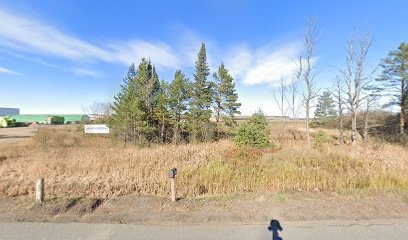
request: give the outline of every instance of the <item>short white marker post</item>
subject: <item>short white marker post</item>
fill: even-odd
[[[177,169],[175,168],[173,168],[169,170],[168,174],[170,178],[171,182],[171,201],[175,202],[176,200],[176,179]]]
[[[173,202],[176,201],[176,177],[172,178],[171,179],[171,199]]]
[[[36,202],[40,204],[42,204],[44,200],[44,178],[39,178],[41,179],[37,179],[36,186]]]

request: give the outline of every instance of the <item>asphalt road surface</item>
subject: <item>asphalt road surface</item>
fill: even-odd
[[[179,239],[210,240],[227,240],[231,239],[238,240],[243,239],[248,240],[252,239],[263,240],[272,239],[272,234],[268,230],[268,224],[246,224],[204,225],[200,226],[184,225],[132,225],[110,224],[74,223],[66,223],[62,224],[54,223],[43,223],[27,222],[25,223],[0,223],[0,239],[39,239],[43,240],[48,239],[58,239],[62,240],[69,239],[103,240],[108,239],[131,239],[168,240]],[[355,239],[361,240],[384,239],[390,240],[399,239],[408,239],[408,219],[398,220],[362,221],[319,221],[297,222],[280,222],[283,231],[279,232],[279,236],[284,240],[321,240],[326,239],[330,240]]]

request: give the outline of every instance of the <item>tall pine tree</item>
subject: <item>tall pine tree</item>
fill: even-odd
[[[140,63],[138,69],[138,73],[135,79],[136,79],[137,94],[141,102],[142,110],[146,115],[145,121],[147,122],[147,126],[144,129],[143,133],[147,142],[151,142],[157,134],[157,122],[155,122],[154,110],[157,104],[160,87],[160,82],[154,66],[152,65],[150,60],[143,58]]]
[[[211,136],[210,119],[212,113],[211,109],[212,95],[212,84],[206,80],[210,73],[208,64],[207,60],[205,44],[203,42],[200,49],[198,55],[198,59],[196,62],[194,78],[192,93],[192,97],[190,105],[190,124],[192,139],[193,142],[198,141],[202,141],[209,140],[210,136]]]
[[[381,90],[390,94],[392,98],[391,102],[387,105],[399,105],[400,109],[400,118],[399,125],[400,129],[399,131],[403,142],[405,140],[406,112],[407,97],[408,91],[407,85],[408,69],[408,43],[401,43],[397,50],[391,51],[388,55],[388,57],[382,60],[381,66],[383,70],[381,77],[377,80],[382,83],[380,87]]]
[[[161,85],[157,74],[154,67],[151,62],[143,58],[140,63],[136,71],[134,64],[131,65],[129,69],[128,74],[121,86],[121,91],[115,97],[113,107],[114,113],[112,118],[110,124],[117,136],[123,136],[125,141],[131,140],[133,142],[143,145],[154,140],[155,137],[161,137],[161,128],[163,122],[163,108],[160,109],[162,112],[158,111],[160,115],[156,116],[155,113],[161,92]]]
[[[135,144],[141,139],[145,129],[147,127],[147,123],[145,120],[145,113],[142,109],[142,104],[140,99],[137,93],[138,89],[136,78],[138,76],[138,72],[136,72],[134,64],[129,67],[128,73],[126,77],[123,81],[120,92],[114,97],[114,101],[112,107],[114,112],[111,119],[110,118],[109,124],[112,129],[115,136],[124,140],[125,144],[130,141]]]
[[[173,127],[172,133],[173,137],[172,142],[177,143],[181,140],[182,136],[182,132],[185,127],[185,117],[187,113],[189,101],[191,97],[191,85],[189,81],[181,71],[182,70],[177,70],[175,74],[174,80],[172,82],[169,86],[168,95],[168,100],[170,116],[170,120]]]
[[[169,126],[170,122],[169,100],[168,84],[163,80],[162,80],[160,84],[160,86],[157,98],[157,104],[154,112],[155,114],[154,115],[158,131],[158,142],[162,143],[167,142],[167,130]]]
[[[217,124],[218,124],[221,118],[224,120],[227,126],[231,126],[235,125],[234,116],[236,114],[240,114],[239,108],[242,104],[238,102],[238,94],[236,93],[234,80],[232,76],[228,72],[223,63],[221,63],[217,73],[214,73],[215,84],[214,85],[214,102],[215,106],[214,108],[215,112],[215,116]]]

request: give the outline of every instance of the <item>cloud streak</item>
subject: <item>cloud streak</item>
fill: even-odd
[[[280,82],[281,78],[286,79],[291,79],[296,68],[296,58],[301,54],[303,50],[301,42],[295,41],[279,47],[272,47],[268,46],[253,50],[251,50],[247,45],[240,45],[230,50],[230,51],[226,60],[226,64],[231,70],[231,74],[236,77],[241,79],[245,85],[252,85],[267,84],[275,86]]]
[[[16,75],[17,73],[9,69],[2,67],[0,67],[0,74],[9,74]]]
[[[66,33],[50,25],[37,20],[17,15],[0,8],[0,46],[16,50],[21,52],[39,54],[63,58],[76,62],[98,62],[119,63],[129,65],[131,62],[138,61],[143,57],[149,58],[157,65],[164,68],[174,68],[179,66],[180,61],[174,52],[167,44],[160,42],[148,42],[140,40],[133,40],[118,42],[113,41],[97,45],[81,39],[77,37]]]
[[[83,68],[73,68],[72,71],[75,75],[79,76],[92,77],[98,77],[102,74],[99,72],[94,70]]]
[[[69,71],[80,76],[98,77],[101,73],[83,66],[102,62],[128,65],[133,62],[137,62],[144,57],[150,59],[158,68],[172,70],[183,67],[193,67],[202,41],[203,37],[189,29],[184,27],[179,28],[180,36],[174,48],[163,42],[157,41],[146,41],[139,39],[131,39],[127,41],[120,41],[110,40],[95,44],[63,31],[51,25],[35,19],[13,13],[0,8],[0,46],[9,50],[18,55],[26,54],[28,59],[32,59],[32,55],[36,55],[42,58],[55,57],[71,61],[74,66],[69,68],[50,64],[43,60],[38,63]],[[251,85],[268,84],[274,86],[279,82],[281,78],[290,79],[296,66],[295,60],[303,50],[301,42],[295,41],[278,47],[274,46],[265,46],[254,49],[245,44],[232,46],[225,51],[221,50],[216,44],[210,41],[206,41],[208,62],[211,70],[216,72],[221,55],[226,56],[224,62],[229,69],[231,74],[238,80],[242,81],[244,85]],[[15,73],[10,70],[0,68],[0,73]]]

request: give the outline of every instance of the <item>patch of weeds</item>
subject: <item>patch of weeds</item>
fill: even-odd
[[[330,141],[329,137],[324,131],[320,130],[319,130],[316,135],[315,137],[315,141],[314,145],[317,147],[320,147],[324,145],[329,143]]]
[[[52,197],[48,197],[44,199],[44,203],[50,203],[55,202],[61,199],[60,197],[54,196],[50,196]]]
[[[340,188],[336,189],[336,192],[340,195],[352,195],[354,194],[354,190],[346,188]]]
[[[408,204],[408,195],[404,195],[403,197],[402,195],[402,202],[406,204]]]
[[[287,196],[282,192],[279,192],[278,195],[279,202],[283,204],[286,204],[288,200]]]
[[[377,193],[367,188],[356,189],[344,188],[339,188],[335,190],[339,195],[343,195],[352,196],[350,195],[357,196],[368,196],[372,194],[373,194]]]
[[[204,196],[200,198],[205,199],[211,201],[228,201],[235,200],[240,198],[240,195],[238,194],[227,194],[223,195],[216,195]]]

